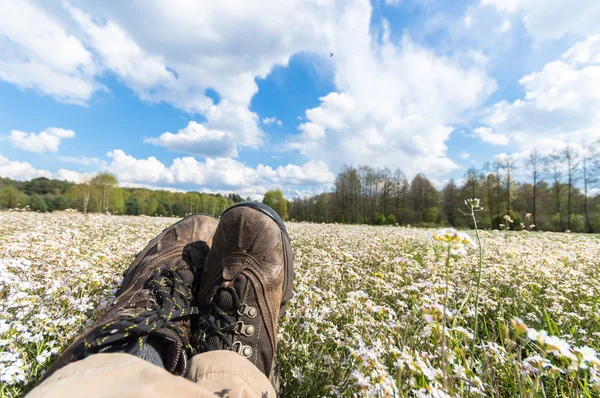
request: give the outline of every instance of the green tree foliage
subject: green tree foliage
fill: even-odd
[[[41,196],[36,193],[33,193],[29,198],[29,205],[31,210],[41,212],[46,212],[48,211],[48,207],[46,202],[45,201]]]
[[[288,203],[280,189],[272,190],[266,192],[263,199],[263,203],[267,205],[277,212],[281,218],[285,220],[288,218]]]
[[[91,180],[91,184],[94,189],[94,199],[96,206],[96,210],[102,212],[110,212],[110,200],[114,195],[114,191],[118,184],[116,177],[107,173],[100,173]],[[123,207],[119,204],[114,204]]]
[[[238,194],[234,193],[230,193],[227,197],[227,198],[235,203],[243,202],[245,200]]]
[[[6,185],[0,192],[0,207],[7,209],[16,208],[20,208],[25,207],[27,200],[27,195],[11,185]]]
[[[438,190],[425,175],[419,174],[409,181],[399,169],[392,173],[387,168],[378,169],[366,166],[352,167],[344,166],[337,175],[333,191],[315,196],[298,197],[289,202],[289,218],[298,221],[382,224],[380,215],[387,215],[385,224],[392,224],[387,218],[392,214],[398,224],[432,227],[446,225],[465,228],[472,227],[472,219],[461,212],[465,210],[464,199],[478,197],[485,210],[477,213],[478,223],[482,228],[496,229],[505,224],[504,216],[509,214],[512,220],[511,230],[528,230],[565,231],[570,224],[572,232],[600,232],[600,196],[597,192],[600,185],[600,149],[600,141],[597,145],[589,146],[583,155],[565,151],[544,158],[539,155],[528,161],[519,163],[510,158],[484,165],[481,169],[471,168],[464,174],[462,186],[452,180]],[[531,181],[517,181],[514,176],[531,175]]]
[[[36,210],[43,211],[54,211],[72,208],[80,211],[95,212],[103,212],[107,211],[112,214],[116,214],[183,217],[193,213],[206,213],[217,216],[234,203],[234,199],[239,201],[242,197],[236,194],[224,195],[193,192],[174,192],[134,188],[120,188],[114,176],[107,174],[101,174],[81,184],[76,184],[42,178],[22,182],[0,177],[0,209],[22,208],[31,203],[33,195],[38,195],[33,199],[36,204]],[[27,195],[25,189],[32,194]],[[43,206],[39,200],[45,202]]]

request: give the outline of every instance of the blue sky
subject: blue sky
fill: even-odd
[[[400,168],[410,177],[423,172],[439,186],[451,178],[461,179],[466,169],[507,153],[522,162],[533,148],[549,153],[569,143],[577,147],[600,137],[600,8],[600,4],[587,1],[478,0],[472,1],[399,0],[291,1],[284,8],[279,1],[247,2],[160,1],[96,2],[82,1],[7,0],[0,3],[0,176],[22,179],[44,176],[80,182],[102,170],[115,174],[122,185],[218,192],[235,192],[258,199],[268,189],[280,187],[289,198],[329,190],[340,167],[345,164]]]

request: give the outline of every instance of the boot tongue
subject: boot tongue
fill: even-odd
[[[237,312],[238,308],[235,301],[233,292],[231,288],[220,289],[213,299],[213,304],[218,308],[214,310],[220,311],[225,313],[235,321],[237,320],[238,316]],[[212,335],[206,340],[212,350],[228,350],[230,349],[219,336]],[[232,285],[238,295],[238,298],[241,300],[246,277],[240,275],[233,283],[225,281],[224,286],[230,286]],[[224,328],[230,326],[224,318],[213,314],[215,317],[215,321],[218,328]],[[229,339],[231,344],[233,344],[235,335],[232,331],[224,334]]]
[[[222,289],[215,298],[218,308],[225,312],[230,313],[236,310],[234,301],[233,294],[229,289]]]

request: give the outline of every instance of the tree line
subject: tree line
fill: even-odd
[[[394,224],[432,227],[442,225],[458,227],[472,227],[472,220],[465,215],[464,199],[479,198],[485,210],[478,213],[479,225],[484,228],[496,229],[595,232],[600,231],[600,165],[599,142],[582,148],[570,145],[547,156],[540,155],[539,151],[533,150],[528,159],[516,159],[510,154],[499,156],[492,162],[487,162],[480,168],[471,167],[466,172],[460,184],[451,179],[439,191],[424,174],[418,174],[410,181],[400,169],[391,172],[388,168],[375,168],[368,166],[344,166],[336,177],[333,191],[309,197],[295,198],[288,205],[289,218],[300,221],[349,223],[358,224]]]
[[[44,212],[76,209],[82,212],[105,212],[116,214],[183,217],[187,214],[203,212],[217,216],[221,214],[225,209],[233,204],[244,200],[240,195],[233,193],[227,195],[192,192],[173,192],[162,190],[152,190],[141,188],[119,188],[117,179],[110,174],[101,173],[83,183],[77,184],[65,181],[54,180],[43,177],[33,179],[29,181],[18,181],[0,177],[0,209],[9,209],[29,207],[32,211]]]
[[[544,157],[535,149],[527,159],[516,159],[510,154],[497,157],[493,162],[487,162],[480,168],[470,167],[459,181],[450,180],[440,190],[422,173],[409,180],[401,169],[376,168],[368,166],[344,166],[337,175],[332,192],[286,200],[279,189],[266,192],[263,201],[274,209],[285,219],[314,222],[389,225],[438,226],[471,227],[472,220],[463,213],[467,210],[463,202],[468,198],[479,198],[485,210],[478,213],[479,225],[484,228],[497,229],[587,232],[600,232],[600,142],[582,148],[571,145]],[[106,212],[117,214],[182,217],[188,214],[202,212],[218,216],[228,207],[245,199],[234,193],[227,195],[192,192],[175,192],[137,188],[121,188],[113,175],[102,173],[80,184],[41,177],[27,181],[17,181],[0,177],[0,209],[28,207],[39,212],[74,209],[84,212]]]

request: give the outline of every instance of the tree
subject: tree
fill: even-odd
[[[46,212],[48,211],[48,207],[46,203],[43,198],[39,195],[38,194],[34,194],[30,196],[29,203],[31,210],[41,212]]]
[[[506,171],[506,175],[505,179],[506,185],[506,214],[509,215],[511,214],[511,204],[512,200],[511,193],[511,172],[513,168],[513,158],[511,154],[503,154],[501,162],[502,162],[502,166]]]
[[[541,159],[538,150],[534,149],[530,154],[529,161],[530,168],[532,173],[533,180],[532,185],[533,196],[532,201],[532,216],[533,224],[537,226],[536,213],[537,196],[536,198],[538,179],[539,170]]]
[[[399,222],[403,222],[406,217],[406,213],[404,210],[406,206],[408,193],[408,183],[405,175],[399,167],[394,173],[394,187],[393,191],[394,213],[396,218]]]
[[[96,197],[96,202],[98,211],[103,212],[109,211],[109,201],[110,195],[113,189],[117,186],[118,182],[116,178],[112,175],[107,173],[102,173],[95,176],[91,181],[92,185],[97,188]]]
[[[228,196],[228,199],[235,203],[243,202],[245,200],[238,194],[234,193],[230,193]]]
[[[587,232],[592,233],[593,229],[588,209],[588,202],[589,190],[596,187],[599,181],[598,175],[600,172],[600,162],[598,158],[598,145],[600,144],[600,140],[596,143],[591,145],[585,146],[582,155],[582,167],[584,191],[584,213]]]
[[[465,174],[465,187],[467,191],[467,196],[471,198],[476,198],[480,196],[477,193],[477,187],[478,183],[477,174],[477,169],[474,167],[470,167]]]
[[[410,186],[410,193],[412,201],[414,214],[413,222],[418,223],[431,223],[436,221],[437,213],[437,204],[438,194],[432,183],[426,178],[424,174],[420,173],[415,176]]]
[[[496,216],[497,219],[501,219],[500,210],[500,205],[501,201],[500,197],[501,189],[501,174],[502,164],[497,158],[493,164],[494,173],[495,179],[495,188],[496,186],[495,194]]]
[[[456,204],[457,190],[457,186],[452,178],[449,183],[443,188],[442,193],[442,209],[448,223],[453,226],[457,226],[457,208]]]
[[[266,192],[263,199],[263,203],[270,207],[279,214],[280,217],[285,220],[288,216],[287,210],[288,206],[287,200],[285,199],[281,190],[277,189],[275,190],[271,190]]]
[[[572,201],[574,184],[578,178],[577,174],[578,164],[578,154],[576,150],[569,144],[563,149],[562,155],[567,167],[567,186],[568,190],[567,203],[567,229],[570,230],[572,229],[571,225],[572,211]]]
[[[12,208],[25,207],[27,200],[27,196],[22,192],[11,185],[4,187],[0,192],[0,207],[11,209]]]
[[[340,206],[342,221],[352,223],[357,221],[358,205],[361,192],[361,182],[356,169],[352,167],[343,166],[341,171],[338,174],[334,183],[335,189],[335,197],[338,205]]]
[[[562,185],[561,178],[562,180],[562,173],[561,168],[562,164],[562,157],[559,153],[555,152],[546,159],[546,164],[550,173],[554,179],[553,189],[554,193],[555,203],[559,223],[561,232],[565,230],[563,221],[561,201]]]
[[[114,187],[111,191],[108,209],[113,214],[123,214],[125,211],[125,206],[122,189],[118,187]]]
[[[87,177],[82,185],[83,201],[83,210],[84,214],[87,214],[88,207],[90,195],[91,195],[91,178]]]

